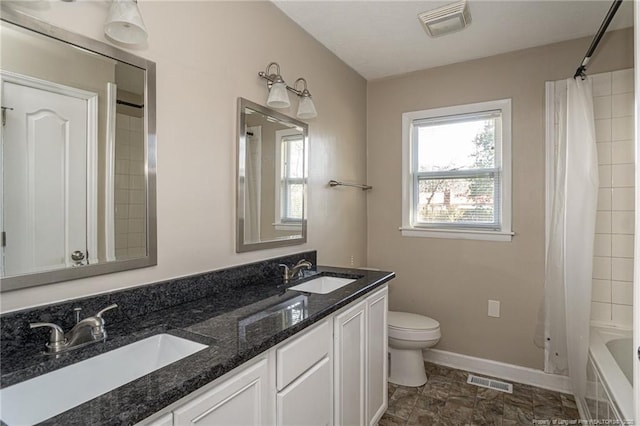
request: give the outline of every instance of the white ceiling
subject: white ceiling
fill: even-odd
[[[428,37],[417,18],[417,14],[453,2],[434,0],[413,1],[273,0],[274,4],[316,39],[368,80],[464,61],[595,34],[611,5],[612,0],[469,0],[472,22],[465,30],[437,38]],[[624,0],[608,30],[630,27],[634,24],[632,0]],[[583,58],[576,57],[576,69]]]

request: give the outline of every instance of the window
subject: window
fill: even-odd
[[[305,172],[306,162],[304,136],[296,129],[276,131],[277,148],[276,153],[279,159],[279,166],[276,171],[276,189],[278,187],[276,205],[276,229],[284,230],[293,229],[299,229],[303,217]]]
[[[448,238],[482,239],[504,241],[511,241],[511,209],[510,202],[511,172],[510,139],[511,101],[508,99],[481,103],[413,112],[403,114],[403,235]]]

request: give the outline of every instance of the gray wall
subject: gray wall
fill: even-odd
[[[375,188],[368,197],[368,265],[395,271],[398,275],[390,287],[390,309],[414,312],[433,317],[441,322],[442,338],[438,349],[539,369],[543,368],[543,350],[534,346],[533,339],[544,285],[545,219],[545,81],[572,77],[591,39],[580,39],[427,70],[368,83],[367,94],[367,166],[369,183]],[[512,141],[513,193],[512,222],[515,235],[511,243],[410,237],[402,237],[397,229],[401,224],[401,116],[403,112],[500,99],[512,98]],[[589,68],[592,73],[633,67],[633,30],[629,29],[608,34]],[[487,317],[488,299],[501,300],[501,318]]]

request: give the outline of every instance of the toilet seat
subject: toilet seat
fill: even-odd
[[[388,324],[390,328],[402,330],[432,330],[440,327],[439,322],[429,317],[417,314],[404,312],[388,311]]]
[[[388,334],[390,338],[402,340],[420,341],[421,340],[427,341],[440,339],[441,335],[439,322],[429,317],[412,313],[388,311]]]

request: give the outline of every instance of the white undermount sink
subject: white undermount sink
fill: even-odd
[[[294,290],[304,292],[319,294],[327,294],[353,282],[357,280],[354,279],[334,277],[330,276],[322,276],[303,283],[289,288],[289,290]]]
[[[208,346],[168,334],[159,334],[34,378],[0,390],[0,418],[10,426],[17,425],[32,425],[54,416],[152,372],[203,349]]]

